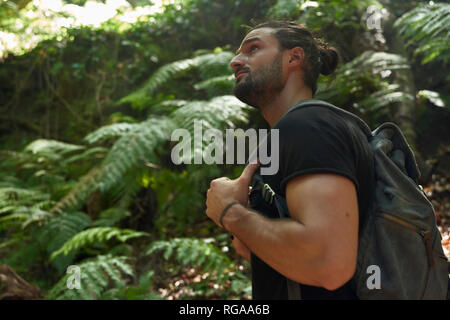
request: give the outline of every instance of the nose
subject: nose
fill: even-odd
[[[230,65],[232,69],[236,72],[237,69],[245,65],[245,62],[241,54],[238,54],[231,60]]]

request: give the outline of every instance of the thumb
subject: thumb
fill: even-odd
[[[259,162],[257,163],[249,163],[244,169],[240,177],[240,179],[245,181],[248,184],[250,184],[250,182],[253,176],[259,167],[260,166]]]

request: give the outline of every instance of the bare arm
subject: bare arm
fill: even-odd
[[[290,279],[305,284],[323,287],[330,290],[336,289],[349,280],[355,271],[357,250],[358,218],[358,210],[356,192],[354,185],[350,180],[340,175],[328,174],[311,174],[298,177],[290,181],[286,188],[286,197],[291,219],[268,219],[256,212],[239,205],[232,206],[223,219],[224,227],[232,233],[244,243],[246,247],[273,268]],[[220,182],[211,186],[210,202],[212,210],[217,210],[238,197],[233,198],[230,194],[218,192],[217,188],[223,187]],[[240,183],[248,186],[247,174],[244,170],[243,179],[231,180],[220,180],[225,183],[229,182],[238,184],[229,187],[234,190],[240,190]],[[212,202],[219,202],[219,198],[223,199],[224,205],[215,207]]]

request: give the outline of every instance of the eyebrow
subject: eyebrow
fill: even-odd
[[[236,52],[236,54],[239,54],[241,50],[242,47],[251,42],[258,41],[262,40],[258,37],[252,37],[244,41]]]

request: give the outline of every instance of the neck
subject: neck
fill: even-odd
[[[304,100],[312,99],[312,92],[310,88],[303,85],[299,83],[291,81],[287,81],[285,86],[281,92],[270,101],[263,105],[259,106],[263,116],[272,128],[289,109],[297,103]]]

